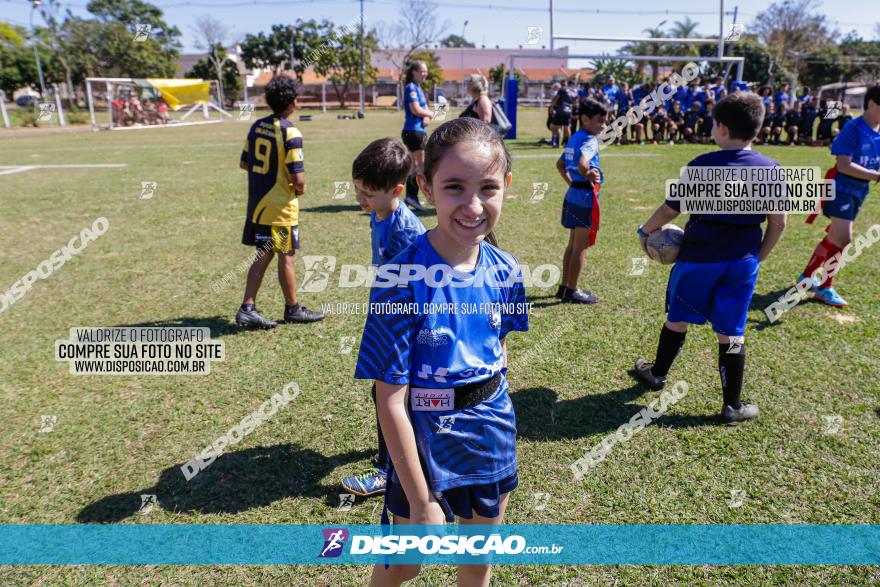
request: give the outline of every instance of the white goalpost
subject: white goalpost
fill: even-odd
[[[134,130],[167,126],[181,126],[220,123],[224,117],[233,118],[219,104],[219,88],[217,82],[198,79],[120,78],[86,78],[86,91],[92,130]],[[188,118],[200,109],[204,120],[196,121]],[[212,117],[212,112],[218,113],[216,117]]]
[[[555,41],[560,40],[594,42],[633,42],[657,44],[668,43],[697,45],[704,44],[718,44],[717,56],[671,55],[630,55],[624,54],[616,55],[587,53],[581,54],[565,54],[565,59],[586,59],[590,60],[607,59],[616,59],[626,61],[644,62],[648,61],[653,62],[663,61],[670,62],[703,62],[736,65],[736,82],[742,82],[745,58],[740,56],[724,56],[725,37],[724,22],[724,0],[719,0],[719,36],[715,38],[627,37],[612,37],[562,34],[555,34],[554,29],[555,14],[554,9],[554,0],[549,0],[550,50],[544,54],[513,53],[509,55],[508,82],[503,85],[506,113],[513,126],[506,138],[516,138],[516,115],[518,87],[515,76],[517,58],[540,59],[558,59],[562,56],[555,52]]]

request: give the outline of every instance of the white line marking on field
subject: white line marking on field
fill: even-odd
[[[174,142],[170,143],[164,143],[136,144],[122,144],[110,146],[89,146],[89,152],[108,151],[116,152],[128,150],[159,149],[165,149],[185,147],[191,146],[191,143]],[[41,153],[82,152],[82,147],[48,147],[39,149]],[[241,148],[241,143],[238,141],[225,143],[207,143],[198,145],[200,149],[207,148],[223,148],[234,147]]]
[[[561,153],[542,153],[540,154],[516,154],[512,155],[512,158],[517,159],[543,158],[556,158],[558,159]],[[613,157],[655,157],[659,156],[658,154],[644,153],[603,153],[600,158]]]
[[[124,131],[143,130],[161,128],[167,128],[182,127],[200,125],[215,124],[222,123],[222,120],[209,120],[207,121],[179,122],[167,125],[148,125],[124,127],[113,127],[109,130],[116,131]]]
[[[0,165],[0,175],[6,175],[38,169],[81,168],[122,168],[127,167],[127,164],[42,164],[38,165],[11,166]]]
[[[33,166],[20,166],[16,167],[10,166],[1,166],[2,171],[0,171],[0,175],[4,175],[16,173],[26,171],[33,169]]]

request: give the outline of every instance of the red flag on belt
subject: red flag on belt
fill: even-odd
[[[589,231],[588,242],[588,247],[595,244],[599,228],[600,216],[599,202],[598,198],[599,190],[599,186],[597,183],[593,183],[593,196],[592,219],[592,223]]]

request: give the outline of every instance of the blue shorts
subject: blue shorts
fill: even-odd
[[[692,324],[703,324],[710,320],[715,332],[727,336],[744,336],[748,310],[755,287],[759,270],[759,260],[755,256],[735,261],[707,262],[695,262],[679,261],[674,264],[668,282],[666,298],[667,319],[671,322],[684,322]]]
[[[494,518],[500,516],[500,497],[514,490],[518,485],[518,475],[515,471],[513,474],[497,482],[477,485],[471,485],[449,489],[442,492],[443,496],[456,516],[467,519],[472,519],[474,511],[481,517]],[[386,490],[386,502],[388,510],[394,514],[402,517],[409,518],[409,504],[402,486],[396,475],[389,475]]]
[[[569,187],[566,193],[563,204],[561,220],[562,226],[569,229],[580,228],[591,228],[594,224],[594,214],[597,202],[592,189],[582,189]]]
[[[592,218],[593,208],[579,206],[572,204],[566,200],[563,205],[561,220],[562,226],[568,229],[581,228],[590,228],[592,225]]]
[[[828,217],[839,218],[847,220],[854,221],[865,199],[864,197],[842,193],[838,190],[834,199],[824,203],[823,210],[823,214]]]

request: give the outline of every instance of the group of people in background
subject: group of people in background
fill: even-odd
[[[717,102],[728,95],[752,90],[746,82],[734,81],[725,84],[725,78],[718,76],[710,83],[702,84],[699,78],[678,89],[676,93],[637,123],[628,126],[618,140],[619,144],[653,144],[712,143],[712,112]],[[788,82],[782,82],[776,92],[771,86],[764,86],[757,91],[765,106],[764,124],[754,144],[829,146],[844,125],[853,118],[848,105],[829,100],[820,100],[805,86],[800,97],[792,99]],[[566,79],[554,84],[551,91],[552,98],[548,108],[547,126],[551,132],[550,146],[562,147],[577,129],[579,118],[577,108],[582,99],[591,98],[605,104],[611,117],[623,116],[631,108],[654,91],[654,84],[649,82],[630,88],[626,82],[616,83],[615,76],[609,76],[604,83],[578,83],[577,77],[570,81]]]
[[[111,103],[114,124],[120,126],[151,125],[166,124],[170,121],[168,104],[161,98],[154,100],[147,99],[143,103],[138,96],[134,93],[126,97],[120,96],[115,98]]]
[[[788,83],[782,83],[776,92],[769,86],[762,87],[759,91],[765,106],[765,115],[764,122],[759,138],[759,144],[823,146],[829,146],[844,125],[853,118],[848,104],[838,105],[835,101],[821,100],[811,94],[810,89],[805,87],[800,97],[794,100],[790,96]]]

